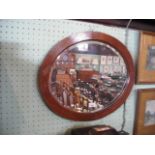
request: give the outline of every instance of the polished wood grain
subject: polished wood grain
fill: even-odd
[[[115,110],[123,104],[127,98],[131,90],[134,83],[134,67],[132,59],[130,54],[126,47],[118,40],[111,36],[103,33],[97,32],[85,32],[81,33],[75,34],[64,39],[58,43],[50,50],[40,66],[38,74],[38,84],[40,93],[47,106],[54,112],[59,115],[65,118],[74,120],[79,121],[85,121],[98,119],[109,114]],[[73,111],[70,110],[61,106],[51,94],[50,83],[51,71],[51,67],[54,63],[58,55],[60,55],[66,48],[70,47],[70,46],[83,41],[88,41],[90,40],[99,41],[110,45],[116,49],[120,54],[123,58],[127,68],[128,73],[128,77],[125,88],[122,92],[119,97],[117,97],[112,105],[106,109],[91,113],[80,113]]]

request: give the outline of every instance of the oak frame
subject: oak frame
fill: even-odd
[[[138,60],[137,78],[137,83],[144,84],[148,84],[155,83],[155,69],[153,70],[148,70],[146,66],[147,66],[148,56],[148,47],[152,45],[155,45],[155,33],[149,32],[141,32],[140,37],[139,55]]]

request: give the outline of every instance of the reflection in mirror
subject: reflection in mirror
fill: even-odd
[[[95,112],[106,108],[112,105],[114,100],[121,94],[125,86],[127,79],[127,71],[126,66],[122,57],[117,50],[113,48],[109,45],[101,42],[95,41],[84,41],[71,46],[62,52],[57,58],[53,64],[51,71],[51,92],[60,105],[64,107],[73,111],[85,113],[91,112]]]

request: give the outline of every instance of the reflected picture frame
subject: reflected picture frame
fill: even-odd
[[[137,78],[137,83],[149,83],[147,84],[155,83],[155,33],[149,32],[142,32],[140,33],[140,37],[139,54],[138,61]]]
[[[134,134],[137,135],[154,135],[155,133],[155,89],[140,89],[142,90],[138,90],[138,94],[137,103],[135,119]]]

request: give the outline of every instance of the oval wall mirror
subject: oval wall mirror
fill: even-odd
[[[40,92],[47,105],[52,111],[61,116],[70,119],[82,121],[83,120],[92,120],[100,118],[112,112],[125,102],[131,90],[132,86],[134,82],[134,68],[133,64],[132,59],[129,52],[125,46],[119,41],[111,36],[103,33],[97,32],[84,32],[66,38],[58,43],[50,50],[48,54],[45,58],[39,70],[39,86]]]

